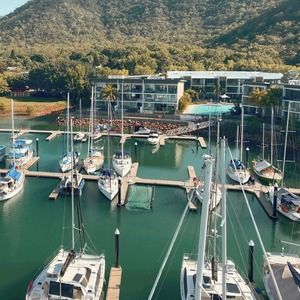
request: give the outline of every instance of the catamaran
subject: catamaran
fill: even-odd
[[[122,177],[128,174],[131,168],[132,164],[132,160],[130,154],[126,152],[124,152],[124,143],[123,138],[124,134],[123,125],[123,81],[122,83],[122,87],[121,91],[122,95],[121,100],[121,151],[118,151],[113,155],[112,162],[113,167],[118,174]]]
[[[84,227],[82,223],[82,215],[80,211],[80,205],[75,205],[74,190],[72,187],[71,191],[72,207],[72,218],[71,222],[72,234],[72,246],[70,250],[61,248],[56,255],[34,280],[29,284],[26,296],[26,300],[42,300],[51,299],[98,300],[103,299],[103,290],[105,279],[105,258],[103,254],[96,255],[87,253],[88,248],[86,243]],[[80,247],[76,245],[75,241],[80,242]],[[73,164],[71,170],[71,175],[73,178]],[[77,196],[75,201],[80,201]],[[80,251],[75,251],[77,247]],[[74,219],[76,214],[77,220]]]
[[[17,166],[16,165],[15,160],[14,151],[12,151],[13,154],[12,159],[11,166],[7,173],[4,177],[0,177],[0,201],[7,200],[17,195],[22,190],[24,185],[25,175],[23,171]],[[12,136],[13,142],[12,141],[13,148],[15,144],[14,135],[14,111],[13,100],[11,100],[11,107],[12,129]]]
[[[227,235],[226,226],[226,200],[225,177],[225,172],[222,173],[222,265],[216,262],[214,256],[212,260],[205,260],[206,239],[209,209],[210,205],[210,200],[212,172],[212,159],[210,155],[205,156],[205,184],[204,191],[205,195],[203,200],[201,218],[198,252],[197,258],[187,254],[183,256],[181,271],[180,286],[181,296],[182,300],[207,299],[246,299],[251,300],[255,298],[250,288],[242,277],[237,271],[233,262],[227,259],[227,252],[226,239]],[[225,170],[225,139],[222,142],[222,165]]]
[[[72,164],[75,165],[77,165],[79,160],[79,152],[77,151],[73,151],[71,152],[69,148],[70,148],[70,139],[71,141],[72,137],[70,137],[70,127],[69,129],[70,122],[70,118],[69,109],[70,103],[69,94],[68,92],[67,99],[67,128],[66,137],[67,151],[64,153],[63,154],[59,162],[59,167],[62,172],[66,172],[71,170],[72,166]]]
[[[104,162],[103,148],[99,149],[96,147],[94,147],[94,88],[92,88],[91,104],[90,113],[90,122],[88,140],[88,156],[84,159],[83,164],[83,166],[87,174],[92,174],[99,170],[102,166]]]
[[[110,200],[114,199],[118,192],[118,179],[117,175],[115,171],[111,169],[111,162],[109,157],[108,163],[109,161],[109,168],[105,169],[101,169],[100,172],[98,182],[98,187],[104,196]],[[110,101],[107,101],[108,109],[108,116],[109,124],[111,124],[111,117],[112,119],[111,110],[111,105]],[[110,151],[111,147],[110,142],[110,127],[109,125],[108,132],[108,155],[110,156]]]

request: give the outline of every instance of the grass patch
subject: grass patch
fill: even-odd
[[[60,111],[66,109],[66,102],[47,98],[35,98],[25,97],[14,101],[14,113],[17,115],[21,115],[38,116],[50,114],[54,112]],[[4,97],[0,97],[0,114],[6,115],[11,113],[11,102],[10,98]],[[33,99],[35,101],[29,101]],[[26,98],[25,102],[24,98]]]

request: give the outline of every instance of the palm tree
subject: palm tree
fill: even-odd
[[[102,93],[102,95],[104,99],[105,99],[113,104],[115,102],[116,98],[116,89],[111,85],[107,85],[103,88]]]

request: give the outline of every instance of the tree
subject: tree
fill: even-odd
[[[183,96],[180,98],[178,106],[178,110],[180,113],[184,111],[186,108],[192,101],[190,94],[189,94],[185,92]]]
[[[101,93],[103,98],[107,100],[107,102],[110,102],[113,108],[117,104],[115,103],[117,91],[116,90],[112,85],[106,85],[102,90],[102,92]]]
[[[8,84],[6,80],[2,74],[0,74],[0,94],[4,94],[10,91],[9,90]]]
[[[185,92],[189,94],[192,100],[194,100],[198,101],[199,99],[199,95],[197,91],[192,89],[187,89]]]
[[[268,93],[264,90],[257,88],[255,89],[254,89],[250,95],[249,100],[250,102],[256,106],[262,107],[263,105],[263,100],[262,100],[267,94]]]

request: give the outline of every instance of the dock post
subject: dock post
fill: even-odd
[[[254,260],[253,259],[254,247],[254,243],[251,239],[248,245],[249,245],[249,249],[248,266],[248,278],[250,282],[253,282],[253,264]]]
[[[199,138],[200,134],[199,130],[200,124],[198,123],[196,124],[197,128],[197,134],[196,132],[197,136],[197,140]]]
[[[119,268],[119,239],[120,233],[118,229],[118,227],[115,232],[115,256],[116,254],[115,259],[115,268]]]
[[[135,141],[134,146],[135,158],[137,161],[137,149],[138,143],[136,142]]]
[[[35,146],[36,156],[39,156],[39,138],[36,138],[35,142]]]
[[[246,160],[245,164],[246,168],[248,168],[249,156],[249,149],[250,151],[249,147],[246,147],[245,151],[246,149]]]
[[[118,204],[116,204],[120,207],[122,205],[121,200],[122,182],[122,179],[119,175],[118,180]]]
[[[278,187],[277,183],[275,183],[274,188],[273,203],[273,211],[272,215],[275,219],[277,216],[277,193]]]

